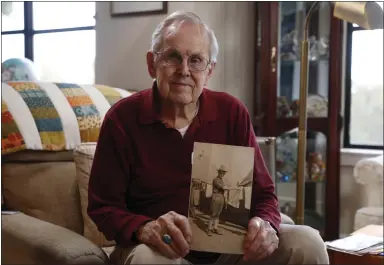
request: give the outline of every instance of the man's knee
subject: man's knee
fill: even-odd
[[[296,225],[282,225],[281,228],[280,240],[286,250],[290,252],[291,254],[290,260],[292,264],[329,264],[329,259],[325,244],[318,231],[308,226]]]
[[[180,264],[183,262],[180,260],[173,260],[166,257],[162,255],[155,250],[151,248],[144,244],[139,244],[139,245],[129,248],[116,247],[115,251],[111,255],[111,260],[113,264],[125,264],[123,265],[132,264]]]

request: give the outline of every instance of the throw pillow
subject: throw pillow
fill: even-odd
[[[84,236],[91,241],[100,247],[105,247],[112,246],[116,244],[114,241],[108,241],[102,233],[98,231],[97,227],[93,221],[92,221],[87,212],[88,202],[88,188],[89,178],[91,170],[93,159],[96,147],[96,143],[83,143],[74,149],[74,160],[75,164],[79,190],[80,195],[81,209],[82,215],[84,222]]]

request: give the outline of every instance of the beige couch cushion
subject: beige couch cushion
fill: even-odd
[[[29,162],[14,162],[12,163],[4,163],[2,166],[2,187],[5,205],[9,208],[20,211],[26,214],[37,218],[69,229],[83,235],[83,226],[78,189],[76,178],[76,171],[74,162],[47,162],[43,163]]]
[[[43,151],[26,150],[18,152],[2,156],[2,162],[43,162],[64,161],[73,161],[73,150],[69,151]]]
[[[93,242],[97,245],[101,247],[106,247],[115,245],[115,241],[108,241],[102,233],[98,231],[96,226],[87,213],[88,201],[88,186],[90,173],[91,169],[96,146],[96,143],[84,143],[75,148],[74,153],[74,159],[76,167],[78,184],[80,195],[81,206],[81,210],[84,222],[84,236]]]

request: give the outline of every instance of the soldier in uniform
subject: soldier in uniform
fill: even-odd
[[[225,199],[224,194],[225,190],[229,188],[224,185],[224,183],[223,178],[227,171],[224,166],[220,166],[220,168],[216,171],[218,171],[218,175],[214,178],[213,182],[213,186],[211,204],[211,216],[209,221],[208,224],[207,232],[208,236],[212,236],[212,232],[220,235],[222,234],[220,230],[218,229],[219,219],[221,213],[225,203]]]

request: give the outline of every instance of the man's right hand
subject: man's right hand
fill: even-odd
[[[137,237],[140,243],[143,243],[157,248],[160,253],[169,258],[174,259],[185,257],[189,253],[191,240],[192,240],[192,233],[190,225],[188,219],[184,216],[171,211],[164,215],[160,216],[157,220],[153,221],[147,223],[138,230]],[[163,242],[162,237],[165,233],[171,236],[172,241],[169,245]]]

